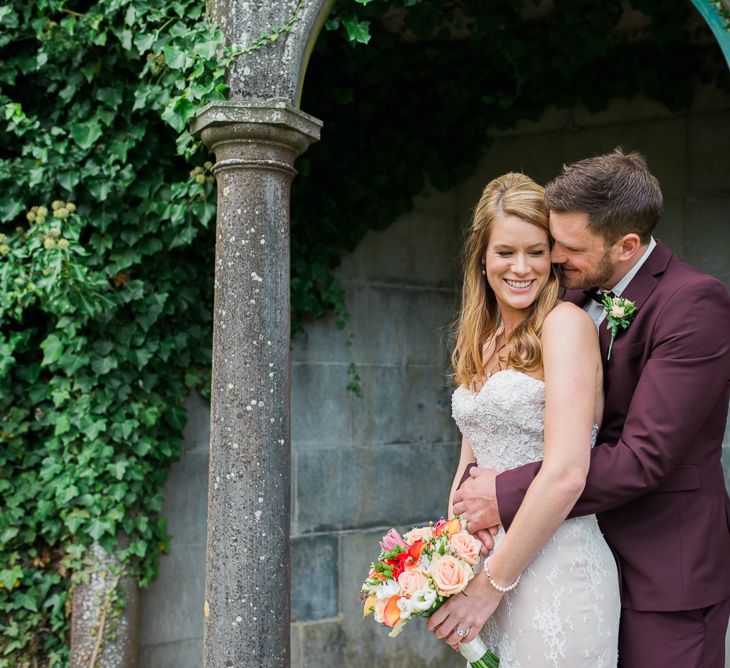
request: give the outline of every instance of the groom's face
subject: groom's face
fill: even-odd
[[[550,231],[554,241],[551,257],[552,262],[561,266],[564,285],[570,289],[602,288],[611,289],[615,283],[614,278],[616,271],[612,258],[612,247],[606,245],[603,238],[591,232],[588,227],[588,215],[584,213],[557,213],[551,210],[549,216]]]

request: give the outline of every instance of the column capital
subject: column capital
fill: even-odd
[[[203,106],[189,125],[191,133],[200,137],[205,144],[215,152],[218,160],[214,171],[234,167],[278,168],[275,164],[263,164],[259,158],[252,163],[249,158],[241,155],[242,149],[246,154],[245,146],[267,144],[272,150],[278,148],[279,157],[290,164],[288,168],[278,165],[286,171],[292,170],[291,164],[296,156],[302,153],[311,144],[319,140],[322,121],[292,106],[288,100],[279,98],[262,101],[254,100],[245,102],[215,101]],[[232,145],[237,147],[231,151],[225,150]]]

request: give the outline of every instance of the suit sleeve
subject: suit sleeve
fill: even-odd
[[[694,439],[710,413],[725,396],[730,376],[730,298],[724,286],[717,280],[706,277],[684,285],[669,298],[656,320],[651,339],[652,349],[630,403],[620,441],[613,443],[600,443],[592,449],[590,468],[584,491],[571,513],[571,517],[605,512],[654,490],[669,476],[691,447]],[[539,469],[541,461],[502,473],[496,479],[497,500],[502,521],[506,528],[510,525],[529,485]]]

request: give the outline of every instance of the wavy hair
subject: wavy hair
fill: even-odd
[[[455,346],[451,356],[456,385],[464,384],[471,387],[483,378],[485,370],[483,351],[486,344],[496,339],[503,324],[495,295],[482,271],[492,223],[498,215],[514,216],[546,231],[551,246],[548,224],[548,209],[544,201],[544,189],[524,174],[508,173],[491,181],[484,189],[474,212],[463,250],[464,273],[460,312],[455,324]],[[505,352],[499,357],[508,367],[527,372],[540,368],[542,364],[542,350],[540,338],[545,318],[558,302],[561,289],[557,268],[551,267],[549,279],[538,297],[528,309],[527,316],[510,335],[504,346]]]

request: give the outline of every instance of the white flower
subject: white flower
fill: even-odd
[[[432,606],[436,599],[437,594],[435,590],[430,587],[427,587],[415,592],[410,600],[410,607],[412,612],[420,612],[429,610]]]
[[[613,317],[619,319],[625,317],[625,307],[618,304],[614,304],[611,309],[610,314]]]
[[[401,588],[398,582],[394,580],[389,580],[375,587],[375,594],[378,599],[387,599],[399,593]]]
[[[413,611],[412,609],[411,600],[405,597],[402,597],[397,600],[396,604],[400,610],[400,619],[403,620],[409,619]]]

